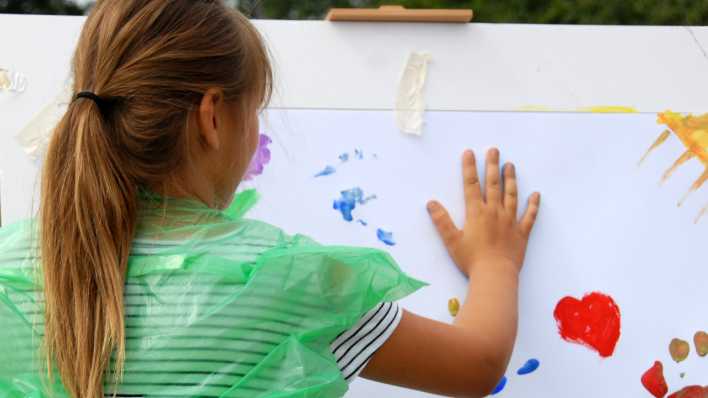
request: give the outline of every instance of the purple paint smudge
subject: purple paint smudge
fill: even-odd
[[[380,228],[378,229],[377,230],[377,238],[382,242],[389,246],[393,246],[396,244],[393,237],[393,233],[391,232],[384,231],[384,230]]]
[[[270,137],[265,134],[259,134],[259,142],[256,150],[252,158],[243,180],[250,180],[263,173],[265,165],[269,163],[271,159],[271,153],[267,146],[272,142]]]

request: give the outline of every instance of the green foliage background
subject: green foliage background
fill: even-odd
[[[322,18],[328,8],[334,6],[341,7],[364,6],[373,7],[382,4],[396,3],[412,8],[472,8],[475,12],[475,22],[531,23],[562,24],[608,24],[631,25],[708,25],[708,0],[401,0],[397,1],[375,0],[356,1],[352,0],[264,0],[260,4],[262,16],[279,19],[295,19]],[[241,5],[246,11],[251,4]]]
[[[330,7],[376,7],[382,4],[399,4],[412,8],[470,8],[475,10],[475,21],[480,22],[569,24],[668,25],[708,25],[708,0],[224,0],[255,18],[284,19],[322,19]],[[84,14],[88,7],[79,5],[67,0],[0,0],[0,13]]]

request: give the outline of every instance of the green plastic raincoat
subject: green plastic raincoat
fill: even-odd
[[[132,247],[125,287],[126,361],[123,378],[115,392],[146,397],[340,397],[348,389],[328,346],[339,333],[350,328],[368,311],[383,301],[399,300],[425,284],[404,274],[387,253],[376,249],[319,245],[303,235],[288,236],[275,226],[241,217],[257,200],[255,191],[245,191],[224,211],[213,210],[196,201],[142,194],[137,234]],[[43,301],[35,221],[30,220],[0,229],[0,397],[67,397],[60,382],[47,380],[40,348],[43,332]],[[110,376],[106,378],[106,394],[114,392]]]

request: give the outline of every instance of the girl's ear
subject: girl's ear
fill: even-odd
[[[197,116],[198,130],[201,138],[211,150],[219,150],[221,144],[219,136],[219,132],[220,124],[218,120],[218,110],[222,108],[223,102],[223,96],[221,90],[216,88],[209,88],[202,98]]]

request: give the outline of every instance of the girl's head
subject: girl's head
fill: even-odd
[[[116,355],[116,378],[122,368],[124,352],[123,289],[126,266],[136,223],[138,190],[146,188],[165,195],[193,197],[214,208],[228,205],[258,143],[258,111],[270,99],[271,71],[266,50],[257,31],[245,17],[219,0],[99,0],[86,20],[73,59],[74,92],[91,91],[109,103],[103,106],[87,98],[75,99],[53,133],[44,166],[40,210],[41,252],[46,302],[45,345],[49,369],[56,365],[66,389],[76,398],[102,396],[102,381],[112,353]]]

